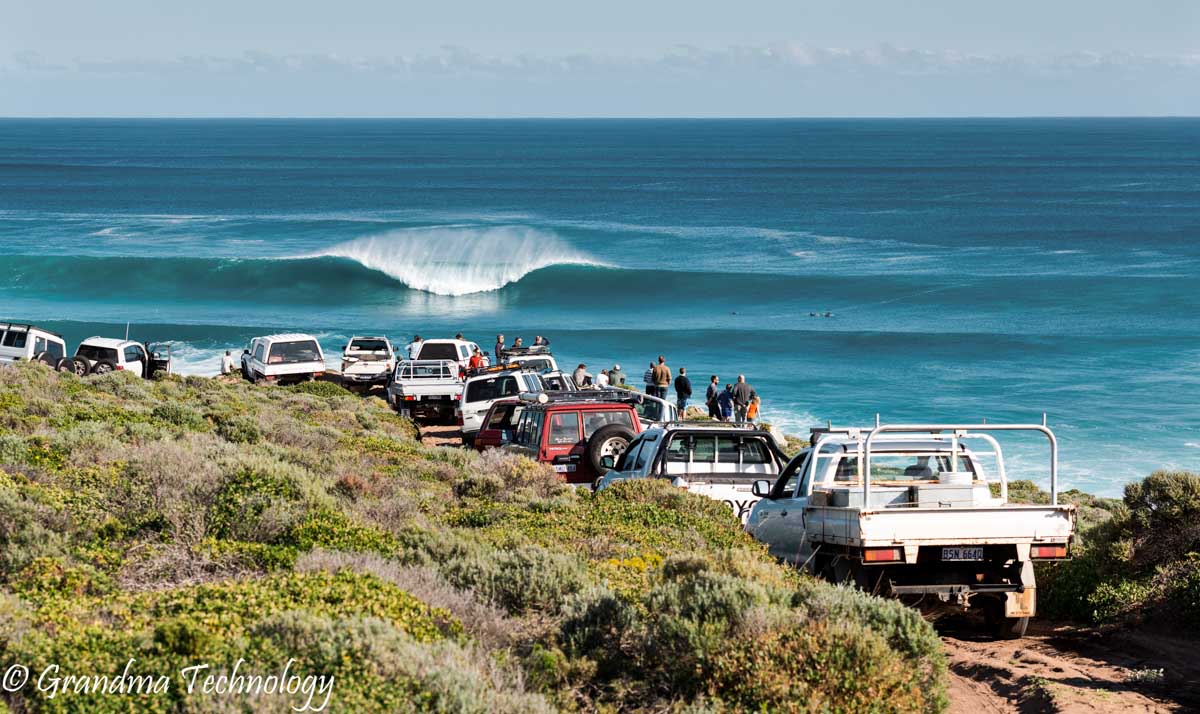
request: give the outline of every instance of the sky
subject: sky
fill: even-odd
[[[901,116],[1200,115],[1200,3],[1195,0],[1007,0],[1003,3],[972,0],[688,0],[607,0],[595,3],[541,0],[340,0],[56,0],[0,0],[0,116]]]

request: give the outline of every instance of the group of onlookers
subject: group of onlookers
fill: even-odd
[[[710,417],[724,421],[753,422],[757,420],[761,401],[753,387],[747,383],[744,375],[738,375],[736,382],[732,384],[726,383],[722,389],[717,375],[712,375],[706,393],[706,402]]]

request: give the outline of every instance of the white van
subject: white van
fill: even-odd
[[[0,322],[0,365],[20,361],[39,361],[51,367],[56,367],[66,356],[65,342],[60,335],[30,324]]]
[[[431,339],[422,341],[415,355],[410,354],[410,350],[415,345],[411,344],[405,349],[406,358],[425,361],[432,360],[447,360],[456,362],[462,371],[469,367],[469,361],[475,350],[479,349],[483,357],[483,365],[488,366],[490,361],[487,353],[482,351],[478,344],[468,341],[456,339]]]
[[[288,333],[253,338],[240,359],[243,377],[255,383],[285,384],[311,380],[324,374],[326,368],[324,354],[316,338],[308,334]]]
[[[73,371],[81,377],[90,374],[100,375],[115,371],[130,371],[139,376],[149,379],[157,372],[170,373],[171,367],[169,347],[161,346],[165,352],[154,349],[155,345],[147,346],[135,341],[94,336],[83,340],[78,347],[69,369],[64,361],[60,367],[60,371]]]
[[[465,382],[457,414],[462,433],[463,445],[473,446],[475,437],[481,428],[483,419],[495,402],[503,399],[515,397],[523,393],[539,393],[545,391],[545,385],[536,371],[497,367],[488,369],[476,370]]]

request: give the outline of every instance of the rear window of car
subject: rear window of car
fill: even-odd
[[[532,360],[525,360],[520,363],[523,367],[537,371],[548,371],[553,369],[554,365],[547,359],[534,359]]]
[[[302,341],[274,343],[270,349],[268,364],[289,364],[318,361],[321,359],[318,344],[312,340],[304,340]]]
[[[79,346],[75,355],[93,361],[97,361],[108,360],[116,362],[118,357],[117,349],[84,344]]]
[[[451,370],[451,366],[444,362],[429,364],[416,364],[408,362],[401,364],[397,369],[397,379],[439,379],[452,378],[457,375]]]
[[[477,380],[467,384],[464,402],[473,402],[488,401],[518,394],[517,382],[512,375]]]
[[[21,331],[6,331],[3,335],[1,344],[6,347],[21,348],[25,348],[28,333]]]
[[[352,350],[375,351],[387,351],[388,347],[387,342],[381,339],[356,339],[351,342],[350,346]]]
[[[499,429],[512,428],[519,420],[523,408],[519,405],[510,404],[496,407],[492,410],[491,414],[486,423],[485,428],[490,429]]]
[[[637,412],[641,418],[650,421],[667,421],[668,417],[666,413],[666,408],[665,403],[650,399],[646,399],[640,404],[636,405]]]
[[[633,429],[633,417],[628,409],[615,409],[602,411],[584,411],[584,438],[590,438],[593,433],[602,427],[612,424],[618,424]]]
[[[549,430],[548,445],[565,445],[574,444],[579,441],[579,413],[574,411],[564,412],[549,413],[548,420]]]
[[[458,361],[460,358],[455,345],[451,343],[440,343],[432,344],[424,343],[418,356],[419,359],[426,360],[445,360]]]

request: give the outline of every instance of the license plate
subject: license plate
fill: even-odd
[[[572,464],[554,464],[553,467],[556,472],[563,473],[571,473],[576,471],[576,465]]]
[[[983,547],[943,547],[942,552],[942,561],[974,561],[983,560]]]

